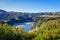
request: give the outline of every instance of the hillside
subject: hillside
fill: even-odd
[[[32,31],[32,30],[28,32],[27,32],[21,27],[16,28],[16,27],[8,25],[9,24],[2,24],[1,22],[0,27],[0,40],[60,40],[60,19],[58,17],[56,20],[56,18],[52,20],[50,18],[49,20],[42,23],[36,31]]]
[[[60,40],[60,19],[55,19],[57,20],[50,20],[46,22],[45,23],[44,21],[38,29],[37,31],[36,29],[37,36],[32,40]]]
[[[32,21],[37,22],[38,20],[40,20],[40,17],[45,17],[46,15],[49,15],[47,17],[51,15],[52,16],[52,15],[60,16],[60,12],[44,12],[44,13],[41,12],[41,13],[27,13],[27,12],[25,12],[23,13],[23,12],[14,12],[14,11],[9,12],[1,9],[0,9],[0,22],[8,22],[8,23],[13,22],[12,24],[17,22],[32,22]],[[44,16],[45,15],[45,16]]]

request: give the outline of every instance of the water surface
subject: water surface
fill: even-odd
[[[14,26],[19,27],[21,26],[25,29],[23,30],[29,31],[34,23],[35,22],[23,22],[19,23],[15,23]]]

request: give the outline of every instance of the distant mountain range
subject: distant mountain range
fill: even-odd
[[[1,21],[6,22],[29,22],[34,21],[38,21],[40,16],[47,15],[56,15],[60,16],[60,12],[50,12],[38,13],[28,13],[16,12],[12,11],[10,12],[0,9],[0,23]]]

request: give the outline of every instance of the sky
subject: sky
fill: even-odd
[[[12,11],[25,12],[51,12],[60,11],[60,0],[0,0],[0,9],[2,9],[8,11]]]

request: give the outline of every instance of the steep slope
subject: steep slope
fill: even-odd
[[[41,25],[36,32],[37,34],[37,36],[32,40],[60,40],[60,19],[56,19],[58,20],[50,20],[41,24]]]

